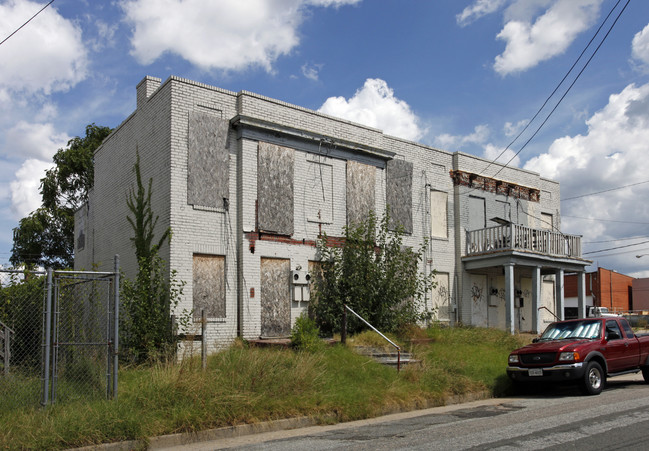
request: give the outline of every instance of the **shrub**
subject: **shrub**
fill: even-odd
[[[291,332],[291,344],[294,348],[310,352],[317,351],[323,347],[323,343],[319,336],[319,329],[316,324],[315,321],[303,313],[296,320],[296,322]]]
[[[340,246],[333,246],[325,233],[317,242],[317,248],[320,258],[320,270],[315,274],[314,297],[312,307],[318,326],[326,334],[340,332],[343,305],[346,304],[382,332],[394,332],[408,324],[416,323],[431,316],[423,307],[423,299],[426,292],[435,286],[433,274],[425,275],[419,270],[427,243],[426,239],[417,250],[403,244],[403,229],[389,230],[389,211],[379,221],[372,211],[365,221],[343,228],[345,242]],[[353,334],[367,327],[350,314],[348,320],[348,331]]]

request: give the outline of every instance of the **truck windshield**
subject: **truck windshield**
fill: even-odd
[[[597,320],[586,320],[582,321],[575,321],[563,323],[554,323],[549,325],[540,338],[542,340],[573,339],[579,338],[590,339],[600,338],[601,334],[601,321]]]

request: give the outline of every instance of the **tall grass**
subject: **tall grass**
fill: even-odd
[[[433,343],[416,345],[412,349],[422,365],[409,367],[399,373],[354,352],[350,346],[332,346],[313,352],[299,352],[288,350],[250,348],[239,342],[227,350],[209,358],[207,370],[202,372],[199,360],[189,359],[178,365],[167,364],[121,369],[118,401],[69,402],[46,408],[0,409],[0,448],[57,449],[131,439],[145,439],[152,436],[305,415],[331,422],[332,415],[339,421],[365,418],[378,415],[395,406],[435,401],[442,405],[445,396],[480,390],[502,391],[507,387],[498,381],[504,376],[507,354],[520,343],[501,332],[482,329],[456,328],[448,329],[434,328],[426,331]]]

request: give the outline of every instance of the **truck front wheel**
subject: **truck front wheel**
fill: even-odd
[[[597,395],[601,393],[605,382],[605,378],[600,364],[594,361],[589,361],[587,365],[582,381],[582,392],[587,395]]]
[[[648,383],[649,383],[649,367],[642,367],[642,374],[645,382]]]

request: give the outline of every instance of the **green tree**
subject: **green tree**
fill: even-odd
[[[42,206],[20,221],[18,227],[14,228],[14,240],[10,262],[15,265],[25,264],[29,266],[39,265],[50,266],[57,268],[72,266],[74,247],[74,212],[86,202],[94,180],[94,170],[93,159],[95,151],[113,129],[93,124],[86,126],[85,137],[76,137],[67,142],[67,146],[58,150],[53,158],[55,166],[49,170],[41,181],[40,192],[42,196]]]
[[[152,245],[154,237],[154,230],[159,217],[154,215],[151,206],[152,184],[153,180],[149,178],[148,189],[145,189],[141,178],[139,153],[136,149],[136,162],[134,166],[134,171],[136,176],[137,192],[131,188],[127,201],[127,205],[133,214],[133,217],[128,216],[127,219],[134,231],[134,237],[130,238],[134,244],[137,260],[150,260],[166,240],[170,239],[171,229],[167,228],[163,233],[161,237],[155,245]]]
[[[126,350],[137,363],[168,355],[172,351],[176,338],[171,322],[171,312],[176,309],[185,283],[176,281],[176,271],[168,272],[166,264],[159,254],[159,249],[165,242],[171,240],[171,229],[167,228],[158,241],[154,244],[155,235],[154,230],[158,220],[151,207],[152,179],[149,179],[148,190],[142,182],[139,153],[136,151],[136,162],[134,166],[137,188],[130,190],[127,200],[127,205],[132,214],[127,217],[134,233],[132,239],[138,263],[138,271],[135,280],[124,279],[122,289],[122,300],[126,313],[126,320],[123,324],[125,332],[124,337]],[[183,315],[181,322],[187,321],[190,315]]]
[[[416,251],[403,245],[403,230],[389,231],[389,211],[379,221],[372,211],[364,222],[343,228],[344,240],[341,246],[332,245],[325,234],[317,242],[317,249],[321,258],[320,270],[315,276],[315,290],[312,310],[321,331],[325,333],[339,332],[343,305],[347,305],[381,331],[394,332],[403,326],[415,323],[431,313],[424,310],[423,301],[426,292],[435,286],[434,274],[425,275],[419,270],[427,243],[426,239]],[[348,332],[355,333],[365,328],[364,324],[349,315]]]

